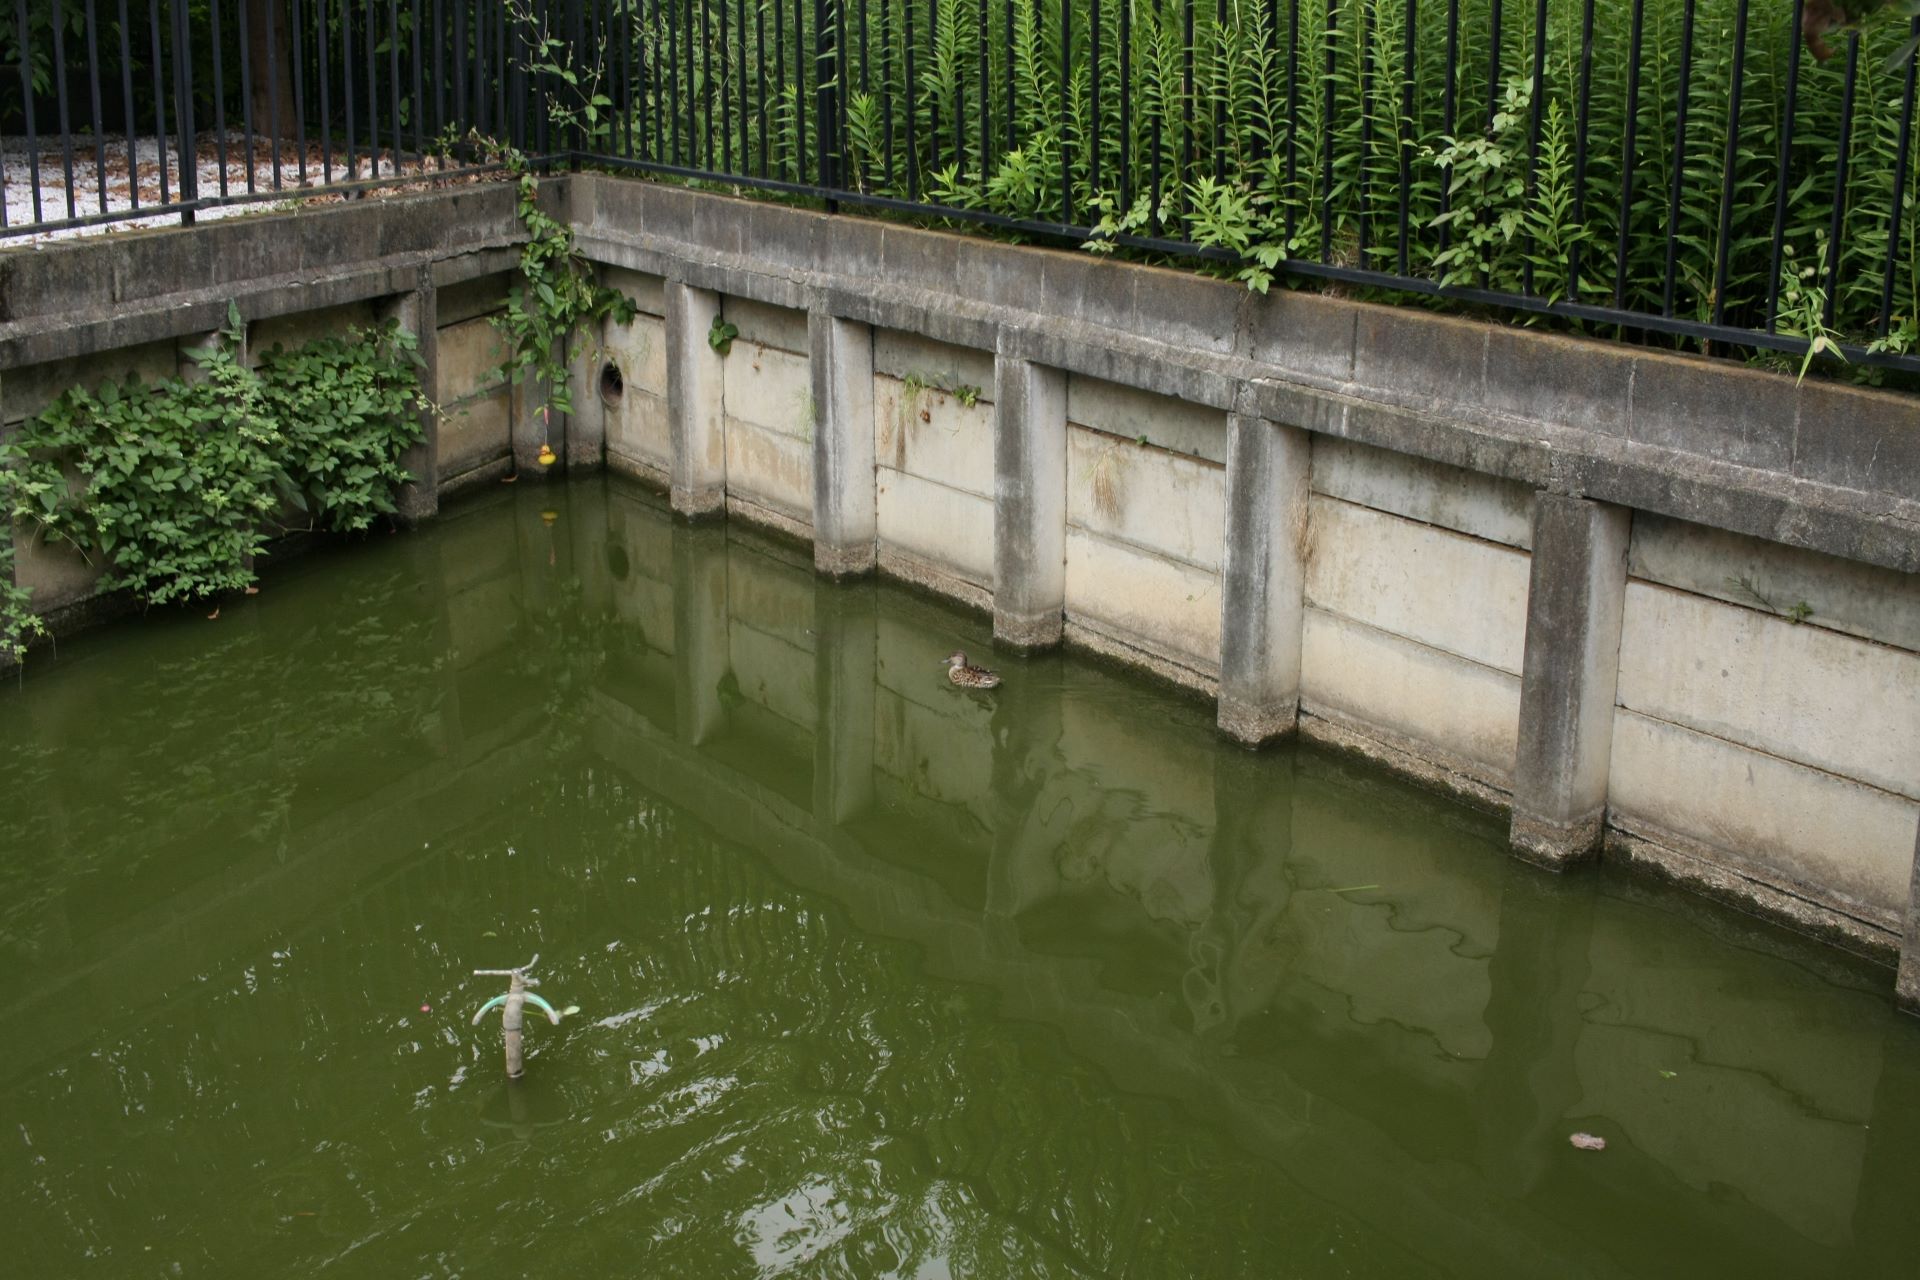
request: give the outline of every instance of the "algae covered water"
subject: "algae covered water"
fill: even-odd
[[[804,551],[741,531],[680,526],[644,491],[600,479],[494,492],[424,530],[305,557],[219,616],[162,615],[82,636],[0,689],[0,955],[8,976],[0,1076],[0,1252],[14,1276],[1587,1276],[1904,1274],[1920,1176],[1920,1025],[1891,1011],[1886,974],[1694,899],[1597,870],[1556,879],[1507,858],[1503,824],[1342,757],[1304,748],[1249,754],[1215,739],[1208,706],[1074,656],[992,657],[985,620],[889,586],[819,583]],[[540,995],[581,1011],[556,1028],[530,1017],[527,1079],[504,1080],[498,1019],[468,1020],[505,982],[470,975],[539,953]],[[949,688],[939,660],[958,646],[1005,675],[991,698]]]

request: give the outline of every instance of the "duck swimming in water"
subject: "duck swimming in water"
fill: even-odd
[[[948,668],[948,677],[951,684],[964,689],[983,690],[993,689],[1000,684],[1000,676],[995,672],[970,664],[964,651],[956,650],[942,661]]]

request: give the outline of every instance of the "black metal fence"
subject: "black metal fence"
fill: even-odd
[[[1553,316],[1581,325],[1800,357],[1816,346],[1868,365],[1920,371],[1913,60],[1896,56],[1920,23],[1886,15],[1857,29],[1829,30],[1821,0],[39,0],[16,0],[12,56],[23,100],[0,109],[10,194],[9,234],[170,212],[183,218],[225,203],[476,170],[486,150],[445,142],[481,134],[543,158],[993,225],[1017,234],[1200,257],[1260,288],[1281,274]]]

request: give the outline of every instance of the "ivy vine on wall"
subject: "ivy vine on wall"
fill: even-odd
[[[241,357],[245,323],[230,305],[228,324],[212,345],[193,352],[197,377],[102,383],[94,393],[77,386],[64,393],[0,446],[0,513],[104,567],[103,586],[126,590],[148,605],[193,600],[248,587],[255,582],[254,562],[272,536],[297,529],[357,532],[395,511],[394,493],[410,476],[399,459],[422,436],[418,411],[429,406],[419,385],[417,339],[394,322],[315,340],[290,351],[275,347],[250,368]],[[40,625],[7,572],[0,593],[0,656],[18,658]]]

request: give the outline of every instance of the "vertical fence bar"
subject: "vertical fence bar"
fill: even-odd
[[[364,11],[365,23],[362,33],[362,43],[364,55],[369,149],[369,178],[379,177],[380,144],[379,107],[377,76],[377,0],[366,0]],[[390,169],[392,160],[389,156]]]
[[[1722,159],[1723,167],[1720,207],[1715,252],[1713,295],[1711,306],[1712,324],[1724,324],[1732,226],[1732,217],[1743,92],[1744,64],[1749,8],[1748,0],[1737,0],[1729,107]]]
[[[990,160],[993,135],[991,113],[989,38],[990,23],[989,0],[979,0],[977,20],[977,36],[979,55],[978,75],[980,172],[983,184],[993,170]]]
[[[348,181],[358,178],[355,104],[352,45],[351,0],[340,0],[340,57],[343,81],[342,94],[345,122],[345,158]]]
[[[637,156],[635,137],[635,115],[644,105],[644,86],[636,90],[634,50],[634,15],[638,0],[625,0],[616,6],[611,19],[620,32],[621,62],[621,93],[619,99],[619,155],[630,160]]]
[[[1614,296],[1615,310],[1624,309],[1629,270],[1630,235],[1637,150],[1640,70],[1644,33],[1644,0],[1633,0],[1624,129],[1621,194],[1618,225],[1618,242]]]
[[[1890,331],[1900,255],[1905,190],[1911,164],[1912,130],[1916,97],[1916,76],[1920,71],[1920,55],[1906,61],[1892,199],[1888,230],[1888,242],[1880,308],[1876,329],[1877,335],[1884,339]],[[1910,20],[1910,39],[1920,40],[1920,16]]]
[[[1454,138],[1457,118],[1457,88],[1460,58],[1459,33],[1459,0],[1448,0],[1445,51],[1445,75],[1442,94],[1442,135]],[[1444,173],[1440,187],[1440,210],[1443,217],[1452,211],[1452,175],[1450,169]],[[1444,252],[1450,245],[1452,227],[1450,221],[1440,224],[1437,250]]]
[[[701,106],[704,128],[704,146],[702,164],[709,171],[714,170],[716,153],[714,109],[715,93],[712,66],[711,0],[698,0],[699,10],[700,63],[702,78]],[[816,0],[817,7],[822,0]]]
[[[1500,99],[1500,80],[1502,72],[1503,36],[1503,0],[1491,0],[1489,15],[1489,32],[1490,38],[1488,59],[1486,112],[1487,118],[1487,133],[1492,134],[1494,117],[1498,110]]]
[[[774,77],[779,103],[775,110],[785,115],[785,105],[788,94],[786,62],[785,10],[781,0],[768,0],[774,19],[775,72]],[[788,173],[784,143],[782,143],[779,173],[783,177]],[[794,176],[797,181],[797,171]]]
[[[398,0],[388,0],[388,91],[390,119],[390,170],[397,176],[399,172],[399,159],[403,149],[401,110],[400,42],[398,18]]]
[[[1398,237],[1396,259],[1398,272],[1403,276],[1409,274],[1409,226],[1411,195],[1412,138],[1414,109],[1414,86],[1418,13],[1417,0],[1407,0],[1402,69],[1401,117],[1395,128],[1395,137],[1399,158]]]
[[[61,148],[65,199],[68,219],[77,217],[77,204],[74,189],[74,158],[66,76],[64,0],[51,0],[51,22],[56,110]],[[176,67],[183,59],[178,58],[180,45],[176,42]],[[23,45],[21,57],[26,57]]]
[[[173,57],[176,98],[175,120],[180,158],[179,184],[182,207],[180,216],[182,225],[193,225],[195,218],[193,205],[198,201],[198,173],[197,140],[194,121],[192,56],[188,28],[187,0],[173,0]]]
[[[321,142],[323,183],[330,185],[332,181],[333,145],[333,119],[331,109],[331,69],[329,63],[330,52],[326,16],[327,0],[313,0],[319,100],[319,112],[316,129]],[[276,182],[280,179],[277,149],[275,155]]]
[[[508,104],[510,59],[508,49],[508,34],[506,5],[500,0],[494,0],[494,62],[493,73],[494,95],[494,118],[497,128],[505,132],[510,126]],[[523,151],[526,147],[526,134],[522,115],[522,128],[514,140]],[[546,122],[547,112],[543,110],[539,114],[542,124]],[[517,99],[524,103],[524,95],[519,95]]]
[[[211,46],[212,50],[213,91],[216,132],[216,154],[219,167],[218,188],[221,197],[228,196],[228,151],[225,115],[224,60],[221,50],[220,0],[209,0],[208,4]],[[239,0],[243,8],[246,0]]]
[[[1785,231],[1791,172],[1792,147],[1796,118],[1802,42],[1796,37],[1788,40],[1787,84],[1777,163],[1775,201],[1770,258],[1771,265],[1765,324],[1766,332],[1773,335],[1777,330]],[[1793,0],[1790,33],[1802,31],[1804,0]]]
[[[136,110],[133,87],[131,31],[128,0],[118,0],[121,70],[127,158],[129,209],[139,208],[139,179],[138,175]]]
[[[1124,214],[1132,205],[1132,167],[1134,146],[1132,112],[1132,42],[1131,13],[1134,0],[1119,0],[1118,6],[1119,130],[1118,174],[1119,197],[1117,211]]]
[[[759,177],[769,177],[771,154],[769,130],[768,91],[765,17],[767,6],[756,1],[753,5],[755,18],[757,100],[756,107],[759,136]],[[891,151],[890,133],[887,142],[887,151]],[[883,6],[883,24],[885,10]]]
[[[926,96],[928,115],[926,138],[929,148],[929,167],[935,171],[939,169],[941,129],[941,97],[936,86]],[[927,0],[927,31],[928,55],[937,78],[941,73],[939,49],[938,0]]]
[[[298,181],[303,186],[308,184],[308,144],[306,114],[306,80],[307,68],[303,48],[303,23],[301,19],[300,0],[290,0],[288,23],[291,47],[292,64],[290,69],[294,135]],[[280,190],[282,185],[279,160],[279,71],[276,64],[268,83],[273,86],[269,112],[275,124],[273,148],[275,191]],[[271,33],[273,4],[267,6],[269,18],[267,29]],[[327,123],[323,120],[316,123],[316,130],[324,131]]]
[[[91,132],[94,142],[94,153],[97,203],[100,214],[108,212],[105,147],[101,85],[101,66],[98,47],[98,21],[96,11],[96,0],[85,0],[84,10],[88,53],[91,117]]]
[[[431,75],[433,90],[433,135],[436,140],[445,140],[449,125],[446,87],[446,42],[442,35],[447,29],[443,0],[432,0],[431,35],[433,53]],[[447,147],[440,145],[435,147],[438,170],[445,172]]]
[[[1101,17],[1099,0],[1089,0],[1089,31],[1090,67],[1089,190],[1098,194],[1101,188],[1100,162],[1103,137],[1101,105]]]
[[[1008,52],[1005,61],[1005,103],[1006,149],[1011,151],[1017,148],[1016,73],[1014,52],[1016,23],[1015,6],[1020,0],[1003,0],[1005,46]],[[1034,13],[1036,31],[1038,26],[1036,9]],[[1029,0],[1037,6],[1038,0]]]
[[[1226,104],[1229,91],[1224,34],[1227,16],[1227,0],[1215,0],[1214,27],[1212,34],[1212,61],[1214,69],[1214,102],[1211,145],[1212,153],[1212,174],[1217,183],[1225,180],[1225,136]]]
[[[669,104],[667,149],[666,154],[671,164],[680,165],[682,158],[680,143],[680,68],[677,64],[679,60],[679,12],[682,0],[665,0],[665,29],[669,53],[664,71],[668,79]]]
[[[1534,202],[1538,187],[1539,157],[1547,93],[1545,81],[1547,0],[1536,0],[1530,80],[1532,87],[1530,109],[1528,154],[1525,189],[1529,206]],[[1523,266],[1523,292],[1530,297],[1534,294],[1534,264],[1532,260],[1535,241],[1530,231],[1526,237],[1527,252]]]
[[[794,70],[795,80],[793,97],[796,122],[795,143],[795,168],[798,179],[803,182],[807,181],[808,163],[808,95],[807,68],[812,60],[807,52],[805,11],[801,0],[793,0],[792,20],[794,43]]]
[[[1060,117],[1062,132],[1071,116],[1071,57],[1072,29],[1071,14],[1072,0],[1060,0]],[[1061,222],[1066,225],[1072,225],[1072,196],[1071,159],[1062,137],[1060,149],[1062,168],[1062,187]]]
[[[421,25],[422,11],[421,0],[410,0],[411,46],[411,72],[412,90],[409,114],[413,124],[414,152],[422,173],[426,168],[426,119],[425,70],[423,66],[423,43],[426,38]],[[437,32],[434,40],[437,47]]]
[[[1181,109],[1181,139],[1178,163],[1179,171],[1175,179],[1176,215],[1185,222],[1187,209],[1186,188],[1191,179],[1193,167],[1193,126],[1195,87],[1195,62],[1193,6],[1198,0],[1180,0],[1183,24],[1183,59]]]
[[[1357,238],[1357,266],[1366,267],[1369,254],[1371,221],[1369,161],[1372,147],[1374,50],[1370,34],[1370,9],[1365,0],[1355,6],[1355,23],[1360,74],[1360,147],[1358,159]]]
[[[280,61],[275,54],[277,47],[274,24],[275,5],[270,2],[262,6],[265,17],[263,32],[267,54],[268,105],[271,159],[273,166],[273,186],[276,191],[282,190],[281,163],[281,147],[282,124],[280,117]],[[249,191],[253,190],[253,158],[249,142]],[[304,136],[302,131],[300,163],[303,182],[305,173]],[[296,16],[294,38],[296,52],[299,38]],[[245,0],[241,0],[243,13],[245,8]],[[300,114],[296,110],[296,121]]]
[[[953,70],[953,96],[951,108],[956,170],[964,176],[966,169],[966,123],[967,113],[965,97],[967,81],[964,67],[956,66]],[[958,48],[963,12],[960,7],[962,0],[951,0],[953,6],[950,19],[954,33],[954,47]]]
[[[832,23],[826,0],[814,0],[813,9],[814,32],[815,132],[815,172],[817,185],[829,188],[834,186],[832,133],[835,110],[832,98],[831,71],[834,61],[832,46]]]
[[[1835,318],[1839,288],[1841,261],[1844,255],[1842,242],[1850,167],[1850,157],[1858,75],[1860,36],[1856,29],[1848,32],[1847,62],[1843,87],[1841,125],[1836,144],[1835,183],[1826,249],[1826,295],[1822,323],[1831,328]]]
[[[917,141],[917,89],[916,78],[917,66],[913,18],[914,0],[905,0],[902,6],[903,16],[904,63],[905,86],[904,101],[908,195],[909,200],[918,200],[920,187]],[[1040,0],[1029,0],[1036,5]]]
[[[155,120],[155,135],[161,199],[163,207],[172,203],[165,88],[164,83],[165,75],[159,13],[160,0],[148,0],[149,31],[151,56],[150,63]],[[22,46],[24,50],[25,19],[23,6],[21,23],[23,35]],[[31,129],[32,120],[29,112],[29,146],[33,149]],[[38,203],[36,198],[36,221],[38,217]],[[36,197],[38,190],[36,166]]]
[[[1577,93],[1572,215],[1573,224],[1576,229],[1584,228],[1586,216],[1586,181],[1591,110],[1593,49],[1596,0],[1583,0],[1581,46]],[[1579,301],[1583,243],[1577,240],[1569,248],[1566,294],[1570,300]]]
[[[1335,81],[1338,28],[1339,0],[1327,0],[1325,32],[1322,119],[1322,160],[1321,191],[1322,210],[1320,260],[1324,263],[1331,262],[1334,215],[1333,184]]]
[[[835,72],[832,94],[834,129],[833,161],[836,187],[843,190],[848,189],[847,114],[849,108],[851,64],[846,0],[832,0],[833,61]],[[829,209],[838,207],[830,203]]]
[[[1694,0],[1683,0],[1682,36],[1679,60],[1666,236],[1666,254],[1663,278],[1662,315],[1669,318],[1673,315],[1676,287],[1678,247],[1678,224],[1685,171],[1685,153],[1691,86],[1691,69],[1695,11]]]
[[[1290,0],[1289,11],[1286,98],[1287,139],[1286,160],[1286,188],[1288,195],[1286,207],[1286,233],[1291,254],[1298,218],[1298,167],[1300,36],[1301,0]]]
[[[735,0],[735,29],[739,164],[739,172],[750,172],[752,167],[750,158],[751,118],[747,68],[748,44],[746,28],[746,13],[748,0]]]
[[[468,49],[469,43],[466,19],[468,6],[465,0],[452,0],[453,55],[451,60],[453,115],[457,131],[463,136],[467,133],[471,119],[467,86]]]
[[[252,107],[255,83],[251,52],[251,31],[247,0],[240,0],[236,6],[241,84],[243,143],[246,155],[246,182],[248,194],[253,194],[257,188],[255,168],[255,130]]]
[[[26,0],[16,0],[16,24],[23,113],[29,174],[29,187],[34,223],[44,222],[38,143],[31,78],[31,49]],[[155,57],[156,102],[158,89],[158,61]],[[156,25],[154,39],[157,52],[158,38]],[[156,5],[158,0],[149,0]]]

